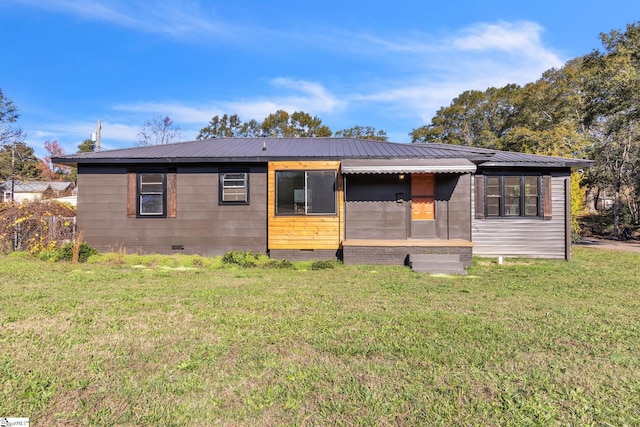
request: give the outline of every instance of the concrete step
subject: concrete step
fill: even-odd
[[[438,262],[436,263],[445,262],[460,262],[460,258],[459,254],[410,254],[410,261],[423,262]]]
[[[462,262],[459,259],[459,255],[455,254],[411,254],[409,258],[409,266],[415,271],[430,274],[447,274],[466,275],[467,273]]]

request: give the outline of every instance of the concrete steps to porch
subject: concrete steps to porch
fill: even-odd
[[[461,263],[459,254],[409,254],[409,266],[415,271],[430,274],[445,274],[466,275],[467,273],[462,262]]]

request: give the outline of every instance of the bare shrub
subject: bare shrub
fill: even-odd
[[[74,240],[76,210],[74,206],[50,200],[43,201],[35,200],[18,203],[0,203],[0,252],[8,252],[14,250],[21,250],[38,253],[64,243]]]

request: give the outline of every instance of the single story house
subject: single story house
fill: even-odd
[[[462,266],[470,265],[471,255],[570,259],[570,174],[572,169],[588,167],[590,162],[585,160],[516,153],[443,144],[408,144],[349,138],[221,138],[69,155],[51,159],[56,163],[78,167],[78,224],[88,243],[102,250],[124,250],[151,253],[195,253],[215,256],[232,250],[261,252],[278,259],[341,259],[346,263],[412,264],[422,255],[434,265],[453,257]]]
[[[7,202],[11,201],[20,202],[27,200],[35,200],[50,199],[68,196],[71,196],[74,186],[74,182],[50,181],[28,181],[14,180],[16,181],[7,180],[0,183],[0,191],[2,194],[2,201]]]

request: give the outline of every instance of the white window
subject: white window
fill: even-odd
[[[248,173],[244,172],[226,172],[220,173],[219,198],[219,204],[245,204],[249,202],[248,191]]]
[[[166,203],[166,173],[158,172],[143,172],[138,174],[138,215],[146,217],[148,216],[165,217],[166,215],[165,209]]]

